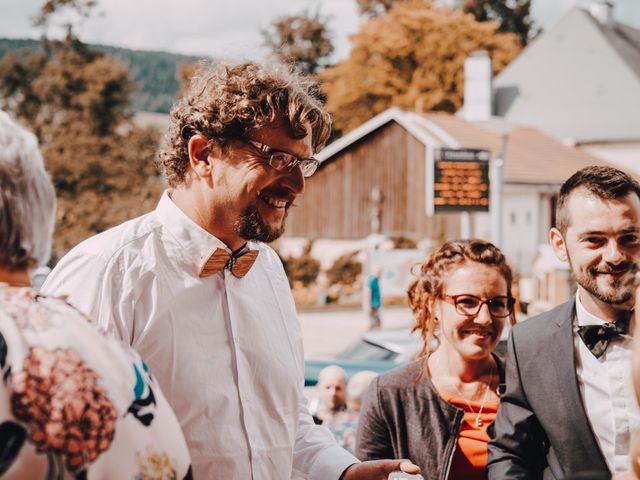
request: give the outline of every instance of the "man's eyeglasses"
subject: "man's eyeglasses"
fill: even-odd
[[[455,295],[453,296],[444,294],[440,297],[444,300],[454,304],[457,313],[461,315],[470,316],[477,315],[484,304],[488,305],[490,315],[495,318],[505,318],[512,314],[515,302],[514,298],[506,296],[498,296],[488,299],[483,299],[473,295],[467,294]]]
[[[245,139],[246,142],[255,148],[260,152],[265,155],[264,159],[274,169],[281,172],[287,172],[297,166],[301,169],[302,175],[306,178],[312,176],[315,172],[320,162],[315,157],[300,158],[290,153],[281,151],[275,150],[268,146],[257,141]]]

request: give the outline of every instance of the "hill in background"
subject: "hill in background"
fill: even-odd
[[[131,77],[137,88],[131,96],[133,110],[140,111],[166,113],[170,111],[171,105],[175,102],[180,86],[176,73],[180,64],[196,62],[200,57],[189,56],[157,51],[132,50],[123,48],[100,45],[91,45],[91,47],[106,53],[123,63],[131,73]],[[0,38],[0,60],[8,53],[17,51],[23,48],[37,50],[41,48],[38,40]]]

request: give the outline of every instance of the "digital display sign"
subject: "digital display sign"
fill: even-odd
[[[437,149],[435,153],[433,177],[433,204],[435,212],[476,211],[489,211],[489,162],[490,154],[488,150],[474,149]]]

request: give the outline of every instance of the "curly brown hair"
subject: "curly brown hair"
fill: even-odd
[[[166,136],[166,146],[160,153],[160,166],[170,186],[177,186],[184,182],[189,163],[188,142],[192,136],[199,133],[224,147],[224,140],[241,137],[250,129],[259,128],[269,124],[281,116],[285,117],[292,128],[295,138],[303,138],[308,134],[307,123],[310,127],[314,152],[320,149],[328,139],[331,129],[331,119],[318,97],[319,88],[315,82],[283,66],[267,66],[252,62],[237,64],[218,64],[202,63],[192,78],[188,91],[173,108],[171,113],[172,123]]]
[[[430,254],[420,266],[420,271],[417,279],[412,283],[407,292],[411,308],[416,322],[411,332],[420,331],[424,346],[418,356],[421,358],[428,357],[431,352],[431,346],[435,333],[436,323],[433,313],[433,304],[443,293],[444,282],[451,268],[469,262],[475,262],[494,267],[498,269],[506,281],[508,295],[511,296],[512,272],[502,252],[492,243],[476,239],[456,240],[447,242],[437,250]]]

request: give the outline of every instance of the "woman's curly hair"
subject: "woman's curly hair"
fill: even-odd
[[[498,269],[506,281],[508,295],[511,296],[512,272],[502,252],[492,243],[476,239],[456,240],[447,242],[437,250],[430,254],[420,266],[418,277],[411,285],[408,290],[409,302],[416,322],[411,332],[420,331],[423,342],[423,348],[418,356],[421,358],[429,356],[433,339],[435,335],[436,323],[433,312],[434,303],[443,293],[444,282],[452,267],[460,266],[468,262],[475,262],[494,267]]]
[[[287,118],[296,138],[304,138],[308,133],[306,126],[310,126],[314,152],[323,147],[331,132],[331,119],[318,98],[319,88],[316,83],[282,66],[269,67],[252,62],[238,64],[219,64],[201,63],[190,84],[188,91],[173,108],[171,114],[172,122],[166,138],[166,146],[160,153],[160,166],[170,186],[176,186],[184,182],[189,163],[188,142],[192,136],[199,133],[209,138],[213,142],[224,145],[225,139],[240,138],[250,129],[259,128],[269,124],[281,116]]]

